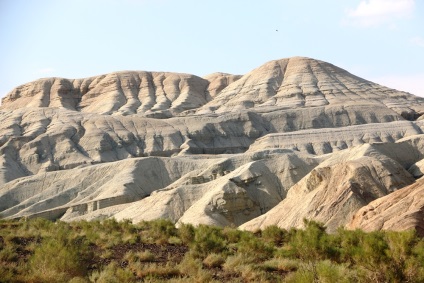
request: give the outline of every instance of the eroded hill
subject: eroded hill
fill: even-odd
[[[39,216],[61,220],[116,218],[138,221],[165,218],[177,223],[232,225],[253,230],[275,224],[285,228],[302,227],[303,217],[323,222],[332,230],[349,223],[359,209],[414,182],[420,176],[424,154],[423,123],[419,118],[424,112],[424,99],[370,82],[326,62],[302,57],[293,57],[269,62],[243,76],[217,73],[201,78],[194,75],[162,72],[128,71],[82,79],[47,78],[17,87],[4,98],[0,110],[0,212],[3,217]],[[378,230],[385,226],[365,224]],[[412,225],[387,226],[403,229]],[[355,216],[355,223],[366,223]]]

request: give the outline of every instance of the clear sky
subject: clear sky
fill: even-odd
[[[189,73],[201,76],[220,71],[235,74],[244,74],[268,61],[293,56],[305,56],[327,61],[366,79],[391,87],[424,96],[424,0],[224,0],[10,0],[0,0],[0,96],[4,96],[16,86],[43,77],[80,78],[125,70],[165,71]]]

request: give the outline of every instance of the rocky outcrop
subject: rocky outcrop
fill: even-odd
[[[405,188],[399,190],[387,196],[378,199],[361,208],[353,217],[347,226],[350,229],[362,229],[366,231],[387,230],[401,231],[410,230],[415,230],[419,235],[424,236],[424,179],[421,178],[415,183]]]
[[[303,228],[303,219],[311,219],[322,222],[326,225],[329,232],[333,232],[339,227],[348,223],[355,212],[368,203],[414,182],[414,178],[396,161],[380,153],[377,148],[370,145],[363,145],[348,150],[335,153],[329,158],[323,162],[290,189],[286,198],[266,214],[242,225],[241,229],[255,230],[264,228],[270,225],[275,225],[287,229],[294,227]]]
[[[308,152],[308,153],[321,155],[363,144],[371,144],[385,142],[394,142],[408,136],[423,134],[422,130],[414,122],[404,121],[397,121],[399,122],[369,124],[353,126],[349,126],[338,128],[329,128],[306,130],[300,130],[295,132],[270,134],[258,139],[251,145],[249,150],[253,150],[269,148],[285,148]]]
[[[210,82],[209,83],[207,90],[209,95],[213,98],[214,98],[224,89],[229,85],[242,77],[241,75],[235,75],[223,73],[219,73],[214,73],[206,76],[203,78]]]

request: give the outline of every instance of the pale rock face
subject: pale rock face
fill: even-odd
[[[348,223],[350,219],[360,208],[409,184],[422,175],[424,154],[424,120],[417,118],[424,113],[424,99],[405,92],[390,89],[355,76],[329,63],[304,57],[293,57],[269,62],[243,76],[217,73],[201,78],[195,75],[163,72],[127,71],[80,79],[46,78],[17,87],[4,98],[0,109],[0,215],[13,218],[38,216],[68,221],[100,219],[112,217],[137,221],[167,218],[176,223],[231,225],[253,230],[276,224],[285,228],[300,227],[304,217],[324,222],[330,231]]]
[[[44,79],[18,87],[2,100],[2,109],[11,109],[37,107],[58,107],[90,113],[131,115],[140,113],[146,115],[156,112],[160,114],[165,111],[169,115],[198,107],[210,100],[210,95],[206,92],[209,82],[202,78],[186,74],[151,72],[120,72],[84,79],[71,80],[58,78]]]
[[[130,159],[117,162],[95,165],[79,168],[42,173],[32,176],[17,179],[2,186],[0,193],[0,208],[3,216],[28,216],[45,211],[52,212],[57,219],[69,208],[83,214],[90,210],[94,210],[115,205],[134,201],[146,197],[156,190],[165,187],[185,174],[195,169],[202,162],[194,160],[165,159],[154,157],[146,158]]]
[[[243,76],[239,76],[221,73],[215,73],[202,78],[193,75],[162,72],[120,72],[83,79],[72,80],[57,78],[43,79],[17,87],[3,99],[2,109],[9,109],[40,107],[59,107],[91,113],[108,114],[118,113],[123,115],[140,114],[161,117],[169,117],[187,110],[194,110],[200,113],[225,113],[229,111],[253,109],[267,112],[271,110],[336,105],[350,106],[354,105],[375,104],[392,110],[410,120],[415,119],[423,112],[423,100],[408,93],[394,90],[357,77],[344,70],[326,62],[303,57],[294,57],[269,62]]]
[[[416,230],[419,235],[424,236],[424,179],[421,178],[415,183],[386,196],[378,199],[361,208],[353,217],[353,219],[348,223],[347,228],[352,229],[362,229],[366,231],[386,230],[403,231],[412,229]]]
[[[259,149],[272,148],[289,148],[300,151],[305,151],[312,154],[325,154],[364,144],[371,144],[385,142],[394,142],[406,137],[422,134],[422,130],[416,126],[413,122],[405,121],[396,121],[398,122],[359,125],[336,128],[331,128],[304,130],[300,130],[295,132],[270,134],[258,139],[250,146],[249,150],[254,151]]]
[[[424,174],[424,159],[422,159],[411,166],[408,170],[415,178],[419,178],[423,176]]]
[[[333,232],[339,227],[348,223],[355,212],[368,203],[414,182],[413,177],[397,162],[381,154],[377,157],[378,152],[367,145],[358,147],[334,154],[314,169],[299,182],[290,189],[286,198],[271,210],[265,214],[242,225],[242,229],[253,230],[262,229],[270,225],[275,225],[287,229],[294,227],[299,228],[303,227],[303,218],[312,219],[326,224],[328,232]]]
[[[214,98],[225,88],[242,77],[241,75],[235,75],[223,73],[214,73],[204,77],[204,80],[205,79],[210,82],[208,87],[207,90],[209,94],[212,98]]]
[[[422,100],[420,105],[415,104],[416,98],[407,93],[396,91],[365,80],[355,76],[340,68],[322,61],[301,57],[293,57],[269,62],[247,74],[226,88],[216,97],[201,108],[201,113],[207,110],[222,113],[235,110],[255,108],[289,108],[310,107],[341,104],[346,105],[352,105],[364,103],[383,105],[401,114],[414,116],[417,110],[422,111]]]
[[[186,222],[196,224],[207,223],[220,226],[231,225],[239,225],[269,210],[285,197],[289,188],[297,182],[313,168],[318,164],[318,160],[309,155],[301,154],[287,150],[257,152],[247,155],[238,155],[213,161],[209,166],[201,171],[191,172],[162,190],[155,191],[152,195],[134,203],[114,216],[118,219],[132,219],[137,222],[143,220],[150,220],[160,218],[166,218],[176,222]]]
[[[128,158],[156,155],[165,156],[192,154],[207,154],[240,153],[252,146],[252,150],[277,147],[290,148],[317,154],[326,153],[361,143],[377,141],[395,141],[401,138],[422,133],[421,129],[410,122],[379,124],[385,131],[375,134],[371,132],[379,126],[372,126],[368,131],[366,125],[345,131],[339,129],[326,129],[327,135],[318,130],[287,134],[283,144],[275,144],[275,138],[281,134],[265,136],[276,131],[293,131],[313,127],[313,123],[305,124],[305,112],[296,113],[296,118],[292,119],[289,113],[277,111],[266,114],[258,114],[253,112],[224,114],[219,116],[192,116],[164,119],[142,118],[136,115],[104,115],[53,108],[32,108],[0,112],[0,116],[4,122],[0,126],[0,130],[3,134],[0,138],[2,157],[8,165],[0,169],[1,176],[0,183],[5,183],[19,177],[47,171],[63,170],[92,164],[122,160]],[[325,114],[325,108],[320,117],[328,117],[324,126],[334,127],[332,123],[333,116]],[[252,145],[258,138],[264,137]],[[297,141],[288,143],[298,137]]]

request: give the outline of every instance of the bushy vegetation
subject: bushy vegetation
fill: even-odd
[[[351,231],[340,229],[334,234],[328,234],[322,224],[305,220],[305,229],[292,229],[288,231],[272,226],[254,233],[242,231],[228,227],[222,228],[201,225],[196,227],[185,223],[177,229],[170,221],[162,220],[133,224],[129,221],[118,222],[114,220],[64,223],[38,219],[0,220],[0,282],[188,282],[424,282],[424,240],[411,231],[401,232],[378,232],[366,233],[359,230]]]

